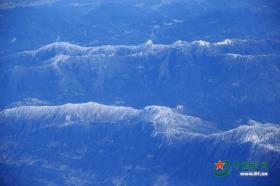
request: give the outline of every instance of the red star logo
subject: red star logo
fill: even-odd
[[[225,164],[226,163],[223,163],[220,159],[216,164],[215,162],[216,168],[216,170],[221,170],[219,169],[223,170],[223,168]]]

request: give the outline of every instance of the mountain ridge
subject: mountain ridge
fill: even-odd
[[[136,122],[152,123],[154,128],[153,136],[162,136],[170,141],[177,139],[185,140],[192,136],[199,136],[213,140],[221,141],[225,140],[232,143],[250,143],[257,146],[280,153],[280,141],[278,140],[280,135],[280,126],[277,124],[263,124],[253,120],[251,120],[245,125],[241,125],[235,128],[226,131],[222,131],[216,128],[214,124],[196,117],[191,116],[179,113],[175,108],[170,108],[162,106],[148,106],[142,109],[135,109],[130,107],[118,106],[111,106],[93,102],[87,102],[89,103],[70,104],[47,106],[21,106],[5,109],[0,112],[0,123],[9,122],[6,125],[21,123],[22,126],[40,122],[41,128],[50,123],[56,123],[56,127],[60,126],[64,126],[99,122],[120,123],[138,123]]]

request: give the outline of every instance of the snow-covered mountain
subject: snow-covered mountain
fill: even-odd
[[[279,125],[271,124],[264,124],[252,121],[245,125],[226,131],[221,131],[215,128],[213,124],[195,117],[182,114],[175,108],[155,106],[148,106],[142,109],[135,109],[130,107],[116,106],[110,106],[91,102],[80,104],[68,104],[56,106],[20,106],[3,110],[0,114],[1,142],[1,159],[0,164],[2,168],[9,167],[8,173],[4,173],[6,184],[17,183],[8,176],[22,174],[14,171],[19,167],[24,168],[26,177],[19,178],[21,183],[42,184],[50,183],[68,185],[89,185],[93,183],[99,185],[116,185],[116,183],[131,185],[155,184],[161,180],[171,185],[180,185],[193,184],[197,185],[214,184],[217,178],[213,177],[213,165],[217,158],[230,158],[232,161],[246,159],[270,162],[269,171],[272,179],[257,179],[248,182],[235,175],[224,181],[225,185],[230,183],[233,179],[241,185],[253,184],[274,184],[278,173],[280,146],[280,130]],[[198,174],[208,179],[199,179]]]
[[[1,141],[0,150],[1,157],[0,170],[9,170],[3,174],[5,185],[12,185],[18,183],[36,185],[52,184],[57,185],[205,185],[215,185],[216,178],[213,174],[214,163],[219,159],[228,159],[232,161],[254,161],[269,162],[269,179],[258,178],[245,180],[240,178],[237,172],[224,180],[224,184],[232,184],[233,179],[238,185],[276,185],[279,171],[280,135],[279,124],[271,124],[279,120],[279,97],[280,83],[278,59],[280,43],[276,40],[253,40],[228,39],[218,42],[210,42],[201,40],[190,42],[180,41],[170,44],[155,44],[151,41],[138,45],[108,45],[97,47],[86,47],[66,42],[55,42],[33,50],[12,53],[0,57],[0,80],[1,88],[0,137]],[[20,166],[26,169],[24,173],[16,172]],[[19,181],[12,180],[14,176],[21,177]],[[269,123],[250,120],[251,118]],[[91,101],[96,101],[106,103],[102,104]],[[36,175],[36,180],[30,175]]]
[[[4,56],[0,60],[1,99],[1,106],[3,107],[17,101],[30,97],[46,100],[56,104],[61,104],[69,102],[84,102],[93,101],[108,103],[120,103],[138,108],[153,104],[170,106],[183,105],[191,114],[212,120],[219,123],[226,122],[233,123],[240,118],[245,119],[254,118],[260,120],[278,123],[280,112],[278,105],[280,101],[280,92],[279,54],[280,42],[272,40],[226,40],[219,42],[194,41],[190,42],[178,41],[169,45],[152,44],[151,40],[141,45],[132,46],[120,45],[115,46],[109,45],[98,47],[85,47],[64,42],[53,43],[31,51],[25,51]]]
[[[280,0],[112,0],[0,0],[0,185],[35,186],[39,185],[112,186],[176,186],[239,185],[278,186],[280,173],[280,31]],[[219,160],[226,162],[225,169],[230,168],[227,176],[217,178],[215,163]],[[269,176],[245,177],[240,176],[240,171],[265,171]],[[246,162],[256,162],[263,167],[257,169],[239,168]]]
[[[3,123],[11,123],[9,122],[17,123],[21,123],[23,128],[27,127],[29,131],[33,131],[33,128],[29,128],[29,124],[33,127],[32,123],[37,123],[36,128],[43,128],[49,125],[56,127],[74,124],[88,124],[96,122],[113,123],[117,123],[124,122],[128,123],[132,121],[137,122],[153,123],[155,128],[154,135],[161,134],[165,137],[170,138],[178,136],[181,137],[188,133],[207,134],[217,131],[214,126],[210,123],[194,117],[180,114],[176,109],[160,106],[148,106],[143,109],[139,110],[128,107],[116,106],[108,106],[92,102],[88,103],[80,104],[68,104],[57,106],[21,106],[4,110],[0,113],[0,117]],[[15,128],[22,128],[17,124],[16,124]]]
[[[177,136],[182,137],[187,136],[190,134],[206,136],[214,139],[221,140],[234,141],[242,143],[248,142],[258,144],[268,144],[264,146],[272,150],[280,152],[279,140],[280,130],[279,125],[267,124],[262,124],[252,120],[249,121],[248,125],[242,125],[236,128],[224,132],[219,130],[211,123],[192,116],[182,114],[175,108],[170,108],[162,106],[149,106],[138,110],[130,107],[116,106],[110,106],[92,102],[87,103],[77,104],[68,104],[56,106],[21,106],[5,109],[0,112],[0,117],[2,125],[10,126],[6,123],[15,123],[16,126],[11,127],[21,128],[29,127],[33,123],[38,123],[36,130],[44,128],[50,124],[50,127],[61,127],[61,126],[85,124],[90,125],[94,123],[116,123],[142,122],[150,124],[154,127],[154,134],[172,138]],[[21,127],[17,124],[21,122]],[[29,131],[33,131],[32,127]]]

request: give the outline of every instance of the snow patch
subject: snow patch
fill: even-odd
[[[233,41],[229,39],[225,39],[224,41],[214,43],[214,45],[219,45],[217,46],[222,45],[229,45],[233,44]]]

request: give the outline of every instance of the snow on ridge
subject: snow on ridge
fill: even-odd
[[[190,134],[194,135],[192,134],[204,135],[219,131],[214,127],[213,127],[211,123],[195,117],[178,113],[176,110],[168,107],[162,106],[148,106],[143,109],[142,109],[140,114],[143,119],[153,123],[155,128],[154,133],[155,136],[160,134],[164,134],[165,137],[170,138],[175,136],[180,137],[188,136]]]
[[[138,110],[128,107],[112,106],[108,106],[100,104],[93,102],[87,102],[89,103],[75,104],[70,103],[56,106],[21,106],[13,108],[3,110],[0,114],[2,118],[13,119],[21,119],[29,121],[30,120],[42,120],[40,121],[48,120],[46,121],[52,120],[63,123],[68,122],[115,122],[123,120],[128,120],[134,117]]]
[[[88,47],[81,46],[76,44],[74,44],[67,42],[53,42],[55,43],[51,43],[46,45],[40,48],[42,49],[46,49],[61,48],[69,48],[84,50],[82,49],[87,49]]]
[[[219,140],[221,139],[227,141],[232,141],[240,143],[251,143],[267,150],[272,150],[280,153],[280,126],[276,124],[266,123],[260,123],[256,121],[252,120],[251,120],[245,125],[240,125],[239,127],[223,132],[211,134],[209,137],[213,139],[217,139]]]
[[[18,58],[25,59],[25,61],[31,61],[30,64],[41,62],[59,55],[63,55],[71,57],[102,57],[125,56],[132,57],[165,54],[174,49],[183,53],[196,52],[223,56],[235,59],[239,59],[242,57],[248,57],[257,55],[259,56],[267,54],[273,54],[278,55],[277,47],[280,47],[280,42],[268,40],[252,40],[230,39],[225,39],[224,41],[216,42],[210,42],[201,40],[193,41],[192,42],[179,40],[169,44],[155,44],[151,39],[146,42],[138,45],[113,45],[91,46],[82,46],[66,42],[56,42],[45,45],[37,49],[28,51],[24,51],[7,55],[0,58],[0,62],[12,61],[14,63],[18,63],[23,60],[17,60]],[[266,47],[268,51],[262,51]],[[255,53],[256,51],[260,53]]]
[[[250,59],[260,57],[267,57],[276,56],[272,54],[267,54],[253,55],[246,55],[231,53],[227,53],[224,55],[234,58],[239,58]]]
[[[55,66],[57,66],[58,63],[68,61],[66,60],[70,59],[70,56],[61,54],[59,55],[57,55],[50,59],[48,61]]]
[[[90,47],[85,47],[78,45],[67,42],[55,42],[43,46],[38,49],[30,51],[25,51],[21,53],[26,54],[30,54],[34,56],[35,56],[41,53],[46,52],[52,52],[64,54],[68,54],[72,53],[76,54],[81,53],[85,53],[89,48]]]
[[[67,42],[56,42],[45,45],[37,49],[30,51],[25,51],[20,53],[28,54],[32,54],[34,56],[43,52],[51,51],[59,54],[78,55],[84,55],[90,53],[105,53],[103,54],[115,53],[119,50],[127,50],[133,53],[144,49],[145,52],[152,52],[151,49],[156,50],[172,48],[179,48],[195,46],[211,48],[217,48],[235,44],[247,42],[247,40],[240,40],[236,39],[234,40],[228,39],[223,40],[225,41],[211,43],[211,42],[200,40],[190,42],[179,40],[173,43],[169,44],[156,44],[151,40],[139,45],[106,45],[90,47],[86,47],[71,43]]]
[[[242,54],[230,53],[226,53],[224,56],[226,60],[226,61],[236,63],[242,63],[253,64],[265,62],[277,61],[278,60],[280,56],[277,54],[252,54],[248,55]]]
[[[173,109],[168,107],[162,106],[146,106],[143,110],[142,109],[143,117],[147,117],[148,120],[155,123],[161,123],[159,124],[169,125],[173,124],[174,125],[185,124],[186,120],[187,120],[192,123],[197,123],[202,121],[201,119],[194,117],[181,114],[177,112]]]
[[[154,128],[153,136],[161,135],[169,139],[176,136],[178,137],[188,136],[189,134],[204,135],[218,131],[216,128],[212,127],[210,123],[195,117],[181,114],[175,109],[162,106],[149,106],[138,110],[130,107],[118,106],[110,106],[92,102],[86,103],[74,104],[70,103],[56,106],[21,106],[5,109],[0,112],[0,121],[15,121],[35,123],[38,122],[41,126],[45,123],[54,123],[58,126],[78,123],[107,122],[115,123],[123,121],[135,121],[151,123]]]
[[[225,39],[224,41],[214,43],[214,45],[229,45],[233,44],[233,40],[229,39]]]
[[[215,140],[232,142],[237,143],[249,143],[265,149],[280,152],[280,126],[275,124],[265,124],[250,120],[247,125],[242,125],[236,128],[231,129],[227,131],[221,131],[213,126],[213,124],[209,122],[196,117],[182,114],[175,109],[163,106],[148,106],[142,109],[135,109],[131,107],[117,106],[110,106],[93,102],[86,103],[80,103],[76,104],[70,103],[62,105],[52,106],[45,105],[37,106],[21,106],[5,109],[0,112],[0,123],[12,122],[19,123],[39,123],[39,125],[50,124],[54,124],[58,126],[79,123],[106,122],[114,123],[123,122],[135,121],[151,123],[154,128],[153,133],[154,136],[162,136],[168,139],[179,138],[187,139],[191,136],[202,136]]]
[[[102,122],[110,122],[114,123],[116,122],[133,120],[153,123],[155,130],[154,134],[164,133],[165,137],[172,137],[172,136],[184,133],[190,133],[207,134],[216,131],[213,127],[207,126],[209,123],[198,118],[181,114],[176,111],[176,109],[172,109],[168,107],[160,106],[148,106],[143,109],[138,110],[130,107],[116,106],[110,106],[92,102],[86,103],[74,104],[70,103],[56,106],[21,106],[5,109],[0,112],[0,116],[1,120],[10,121],[16,120],[29,122],[30,121],[40,121],[40,123],[48,122],[65,124],[74,122],[79,123]]]
[[[199,46],[207,47],[210,47],[211,44],[209,42],[201,40],[197,40],[199,41],[194,41],[191,43]]]
[[[114,45],[106,45],[95,47],[87,47],[74,44],[67,42],[55,42],[43,46],[37,49],[29,51],[24,51],[19,53],[19,54],[35,56],[38,55],[51,52],[54,53],[51,55],[61,55],[76,56],[94,54],[110,54],[117,52],[115,51],[121,48],[128,48],[132,49],[135,47],[131,46],[119,45],[112,46]]]

